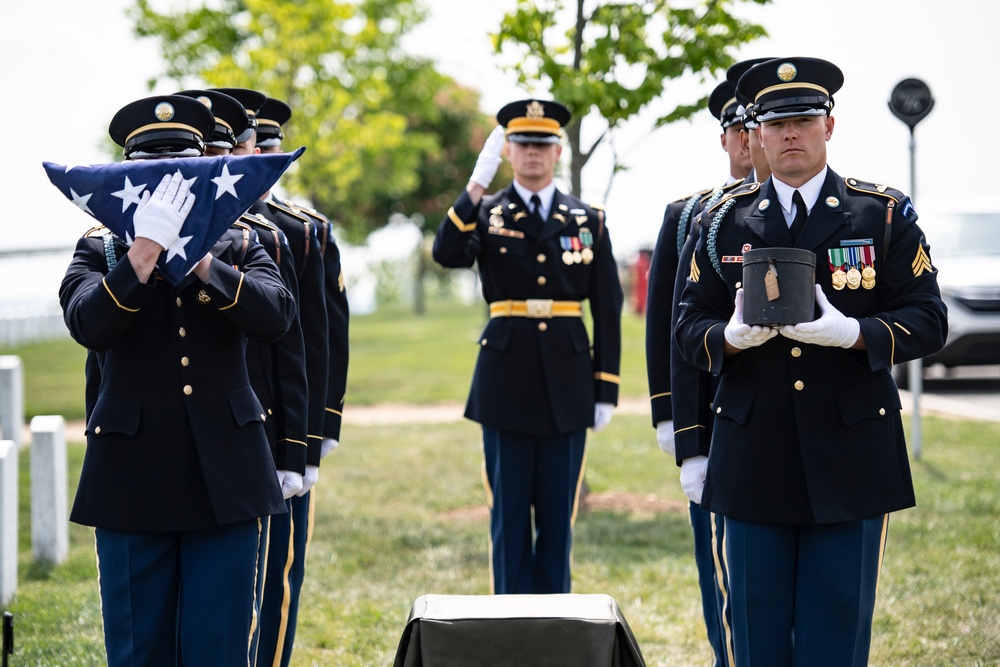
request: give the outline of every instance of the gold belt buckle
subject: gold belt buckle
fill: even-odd
[[[525,301],[526,307],[526,318],[552,318],[553,302],[551,299],[529,299]]]

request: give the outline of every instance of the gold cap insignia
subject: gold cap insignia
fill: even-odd
[[[792,63],[786,62],[778,66],[777,75],[780,80],[786,82],[794,80],[797,75],[797,68]]]
[[[169,121],[174,117],[175,113],[174,107],[169,102],[160,102],[154,109],[154,114],[157,119],[164,122]]]
[[[529,103],[526,108],[526,117],[530,119],[537,119],[545,117],[544,106],[539,101],[535,100]]]
[[[205,96],[200,96],[195,99],[211,110],[212,108],[212,101],[209,97]]]

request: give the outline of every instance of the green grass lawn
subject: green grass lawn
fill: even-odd
[[[430,302],[425,315],[419,317],[403,307],[381,308],[373,314],[351,317],[350,355],[345,418],[349,419],[350,406],[383,403],[430,404],[464,402],[478,351],[478,337],[486,322],[486,306]],[[87,352],[69,338],[0,350],[0,354],[13,354],[21,357],[24,370],[26,411],[29,418],[39,414],[61,414],[68,420],[82,419],[84,411],[84,389],[83,368]],[[622,396],[647,397],[644,345],[644,320],[627,311],[623,316]]]
[[[317,492],[317,522],[310,546],[294,665],[390,665],[412,601],[421,594],[488,594],[487,521],[481,484],[479,428],[467,421],[433,425],[356,425],[346,422],[342,446],[322,469]],[[1000,465],[1000,425],[929,417],[924,420],[924,457],[913,465],[919,507],[893,515],[877,605],[871,665],[1000,665],[1000,498],[996,492]],[[593,498],[627,494],[642,500],[635,509],[592,509],[579,515],[574,553],[574,592],[611,594],[622,608],[650,665],[705,665],[711,660],[701,621],[691,537],[675,467],[657,448],[646,416],[618,415],[606,431],[590,437],[587,476]],[[15,614],[17,651],[13,665],[94,665],[102,662],[101,626],[92,530],[71,524],[70,560],[58,567],[35,565],[30,554],[28,455],[22,453],[19,592],[9,609]],[[83,445],[70,446],[70,498],[82,463]]]
[[[479,427],[466,421],[440,424],[366,425],[351,422],[349,405],[383,402],[420,403],[464,401],[476,352],[474,341],[483,322],[483,308],[433,305],[421,319],[392,309],[352,320],[351,374],[341,447],[327,460],[317,487],[317,520],[310,548],[293,665],[390,665],[413,599],[423,594],[488,594],[487,523],[481,479]],[[1000,665],[1000,447],[1000,424],[925,417],[923,458],[912,463],[919,506],[893,515],[876,611],[871,664],[889,666]],[[675,465],[657,449],[648,415],[618,414],[607,430],[589,437],[587,479],[593,499],[613,497],[633,502],[602,504],[581,513],[575,531],[574,592],[613,595],[630,624],[649,665],[708,665],[711,658],[701,619],[691,536]],[[60,566],[40,566],[31,559],[29,454],[20,457],[19,590],[9,609],[15,614],[16,650],[11,665],[94,665],[103,663],[100,611],[92,530],[70,524],[70,559]],[[72,420],[82,415],[82,352],[71,340],[4,351],[23,355],[29,414],[63,414]],[[625,314],[622,396],[646,396],[641,319]],[[70,444],[68,477],[72,499],[82,462],[83,444]]]

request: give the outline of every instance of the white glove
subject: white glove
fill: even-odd
[[[697,456],[684,459],[681,466],[680,477],[681,487],[689,499],[697,504],[701,504],[707,469],[708,462],[708,458],[704,456]]]
[[[306,467],[301,490],[295,495],[300,496],[305,496],[317,482],[318,478],[319,467],[317,466],[307,464]]]
[[[656,438],[660,448],[663,452],[671,456],[675,455],[674,433],[672,420],[658,422],[656,425]]]
[[[189,192],[191,183],[185,180],[179,170],[172,175],[164,175],[155,191],[151,195],[148,190],[144,191],[133,216],[133,221],[136,238],[147,238],[155,242],[166,250],[177,241],[182,225],[195,204],[195,195]]]
[[[320,457],[321,459],[325,458],[328,454],[337,448],[339,444],[338,440],[330,438],[323,438],[321,444]]]
[[[778,330],[771,327],[757,325],[751,326],[744,323],[743,318],[743,289],[739,288],[736,293],[735,300],[735,308],[732,316],[724,331],[725,339],[734,347],[741,350],[759,346],[778,334]]]
[[[502,161],[501,154],[505,139],[505,128],[498,125],[488,137],[474,167],[469,180],[487,189],[497,172]]]
[[[851,348],[858,339],[860,332],[860,325],[857,319],[845,316],[830,303],[820,285],[816,284],[816,300],[821,310],[821,317],[811,322],[783,326],[780,331],[781,335],[800,342],[832,347]]]
[[[610,403],[599,402],[595,404],[595,411],[594,424],[592,428],[594,432],[598,432],[607,426],[611,421],[615,406]]]
[[[303,476],[297,472],[286,470],[277,470],[277,477],[282,493],[284,499],[288,499],[295,495],[301,490],[303,483]]]

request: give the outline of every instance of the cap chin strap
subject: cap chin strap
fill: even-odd
[[[151,151],[133,151],[127,155],[127,159],[146,159],[162,157],[197,157],[203,155],[203,152],[198,149],[192,148],[177,150]]]
[[[757,123],[784,118],[806,116],[825,116],[829,114],[829,110],[824,108],[806,107],[798,107],[796,108],[786,108],[778,109],[762,113],[758,111],[754,113],[754,119]]]

